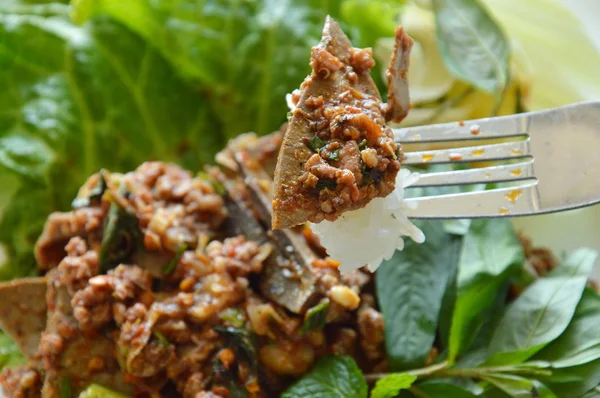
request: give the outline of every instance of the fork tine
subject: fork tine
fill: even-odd
[[[476,168],[465,170],[421,174],[418,181],[406,188],[419,187],[453,185],[463,185],[470,184],[503,182],[524,180],[533,178],[533,158],[529,158],[526,162],[504,165],[493,166],[481,168]]]
[[[529,156],[529,138],[521,141],[487,145],[466,147],[451,149],[411,152],[406,152],[404,155],[403,165],[415,165],[428,163],[433,164],[459,162],[466,162],[496,160],[515,159]]]
[[[540,210],[539,196],[536,189],[537,181],[532,181],[518,187],[500,188],[491,190],[406,199],[405,204],[410,208],[404,211],[409,218],[418,219],[438,219],[508,217],[531,214]],[[561,209],[552,209],[551,211],[557,211]]]
[[[393,129],[396,141],[401,143],[418,142],[431,142],[502,138],[528,135],[529,127],[529,118],[536,113],[527,113],[529,114],[505,116],[501,117],[480,119],[463,122],[455,122],[433,125]]]

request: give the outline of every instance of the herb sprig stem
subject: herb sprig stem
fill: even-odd
[[[420,379],[425,379],[435,377],[445,377],[466,378],[481,379],[491,374],[503,373],[536,376],[551,376],[553,371],[546,369],[536,369],[511,366],[484,367],[474,368],[448,368],[448,360],[441,363],[422,368],[411,370],[404,372],[415,376]],[[373,373],[365,375],[367,382],[374,382],[389,375],[389,373]]]

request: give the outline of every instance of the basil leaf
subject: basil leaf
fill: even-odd
[[[376,273],[376,283],[377,297],[384,316],[385,328],[385,342],[391,368],[395,370],[402,370],[421,366],[429,353],[435,338],[441,304],[449,279],[457,265],[462,241],[461,237],[446,233],[440,221],[429,221],[417,224],[428,238],[423,244],[407,242],[403,251],[397,251],[391,259],[383,263]]]
[[[492,307],[501,288],[509,277],[517,273],[520,266],[524,260],[523,249],[510,221],[502,219],[493,220],[473,220],[464,241],[460,257],[458,276],[458,297],[455,304],[450,331],[449,346],[449,361],[454,361],[457,356],[465,352],[473,341],[486,319],[488,309]]]
[[[328,298],[324,298],[320,303],[313,307],[308,310],[305,315],[303,324],[301,329],[304,333],[314,329],[322,329],[325,325],[330,302]]]
[[[594,250],[587,248],[581,248],[569,254],[570,255],[548,274],[548,276],[588,276],[593,269],[598,253]]]
[[[578,398],[589,391],[600,385],[600,359],[581,365],[563,369],[554,370],[552,374],[545,383],[559,398]],[[570,378],[574,381],[567,382]]]
[[[412,384],[416,381],[417,377],[408,373],[392,373],[377,381],[375,387],[371,393],[371,398],[393,398],[397,396],[401,390],[405,390],[410,388]]]
[[[490,343],[490,357],[486,363],[490,364],[509,364],[520,363],[527,359],[561,335],[567,327],[573,316],[586,284],[588,278],[579,276],[580,277],[556,277],[539,279],[531,285],[508,308],[494,334]]]
[[[427,397],[432,398],[446,398],[450,397],[455,398],[473,398],[477,396],[477,395],[470,391],[465,389],[460,386],[455,384],[451,384],[447,382],[442,382],[434,380],[418,384],[418,389],[422,391]]]
[[[530,380],[516,376],[503,374],[493,374],[482,377],[483,380],[487,381],[510,396],[516,398],[531,398],[533,395],[533,382]]]
[[[367,384],[362,373],[354,361],[351,357],[335,356],[326,356],[319,359],[315,366],[299,380],[294,383],[282,394],[281,398],[303,398],[307,397],[316,398],[367,398],[368,394],[368,389]]]
[[[535,392],[536,392],[538,398],[558,398],[555,393],[550,390],[547,386],[536,380],[534,380],[533,383]]]
[[[433,0],[433,6],[435,13],[437,42],[445,64],[449,71],[459,78],[488,93],[497,93],[501,91],[507,86],[509,78],[509,44],[503,32],[480,3],[476,0]]]
[[[600,358],[600,333],[598,333],[598,327],[600,324],[600,297],[594,292],[588,289],[584,293],[581,300],[578,305],[572,320],[567,328],[561,336],[535,355],[535,359],[543,360],[551,362],[553,367],[560,368],[575,366],[587,363]]]
[[[579,398],[598,398],[600,395],[600,386],[598,386],[594,388],[587,392]]]

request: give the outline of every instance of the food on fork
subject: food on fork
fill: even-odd
[[[410,100],[406,78],[412,41],[399,26],[395,33],[395,46],[386,75],[388,87],[388,103],[384,104],[369,73],[374,64],[370,49],[355,49],[336,22],[328,18],[324,28],[321,43],[312,49],[311,60],[312,73],[305,79],[300,88],[287,97],[291,116],[284,138],[275,172],[272,225],[274,229],[284,229],[310,221],[312,229],[332,257],[341,262],[340,269],[345,272],[367,265],[374,271],[383,260],[391,258],[395,250],[404,248],[403,236],[409,236],[418,243],[424,240],[423,234],[404,214],[403,189],[415,181],[418,176],[400,168],[403,156],[401,147],[395,142],[393,133],[386,121],[400,122],[408,113]],[[361,250],[347,250],[354,246]]]
[[[406,76],[412,41],[399,26],[396,31],[396,47],[387,74],[389,88],[388,105],[384,104],[369,71],[375,64],[370,49],[353,48],[348,38],[333,19],[328,16],[320,44],[313,47],[310,62],[312,72],[291,96],[291,117],[284,138],[275,174],[275,187],[273,203],[273,229],[284,229],[309,221],[317,223],[323,220],[334,221],[344,212],[362,208],[374,198],[388,196],[394,189],[402,158],[401,147],[395,143],[391,128],[387,126],[386,120],[400,121],[407,115],[409,104]]]

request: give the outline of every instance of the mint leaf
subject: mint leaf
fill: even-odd
[[[523,362],[562,334],[570,322],[581,297],[587,281],[587,277],[554,277],[539,279],[520,295],[508,308],[492,337],[489,350],[491,356],[486,363],[503,365]]]
[[[487,310],[493,306],[498,294],[506,280],[517,272],[524,259],[523,249],[510,221],[502,219],[494,220],[473,220],[466,236],[460,256],[458,276],[458,295],[454,308],[451,324],[449,346],[449,360],[453,361],[459,355],[465,352],[472,343],[487,317]]]
[[[543,360],[551,362],[553,367],[558,368],[562,368],[580,365],[593,361],[600,358],[600,335],[598,332],[598,325],[600,325],[600,298],[594,291],[587,289],[584,293],[581,300],[578,305],[572,320],[562,335],[538,353],[534,359]]]
[[[449,279],[453,274],[458,262],[458,258],[462,241],[462,237],[445,233],[441,222],[435,221],[418,223],[427,238],[423,244],[407,243],[403,251],[397,251],[391,259],[383,263],[376,273],[376,283],[377,297],[384,315],[386,347],[392,370],[401,370],[421,366],[429,353],[435,338],[442,301]]]
[[[281,398],[303,398],[307,397],[316,398],[367,398],[368,394],[368,388],[366,382],[362,373],[354,361],[351,357],[335,356],[327,356],[319,359],[316,365],[298,381],[293,384],[282,394]]]
[[[508,41],[500,28],[477,0],[433,0],[436,22],[437,42],[445,64],[456,77],[470,83],[480,89],[492,94],[502,91],[507,85],[509,78],[509,57],[510,47]]]
[[[371,398],[393,398],[397,396],[401,390],[405,390],[410,388],[412,384],[416,381],[417,377],[408,373],[394,373],[386,376],[376,382],[375,387],[371,393]]]

